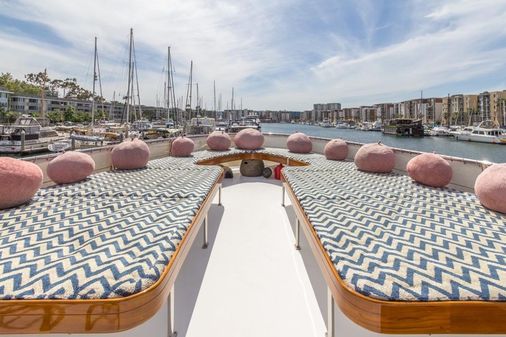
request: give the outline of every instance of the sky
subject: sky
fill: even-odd
[[[117,99],[126,94],[127,80],[129,30],[133,27],[137,62],[141,103],[150,105],[163,104],[164,82],[166,78],[167,49],[170,45],[175,71],[175,91],[177,97],[185,97],[191,59],[194,63],[193,79],[198,85],[203,107],[213,110],[213,81],[216,81],[217,95],[222,97],[222,110],[230,104],[232,87],[235,92],[235,106],[257,110],[309,110],[314,103],[340,102],[346,107],[398,101],[419,97],[422,89],[425,97],[506,89],[506,0],[311,0],[225,0],[152,0],[148,1],[104,0],[69,1],[65,0],[0,0],[0,72],[11,72],[17,79],[46,68],[51,78],[77,78],[82,85],[90,89],[92,85],[94,36],[98,37],[98,49],[104,98],[111,99],[115,91]]]

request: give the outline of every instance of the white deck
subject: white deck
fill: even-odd
[[[224,180],[223,207],[214,207],[210,214],[210,244],[208,250],[193,250],[176,285],[176,308],[181,311],[181,306],[192,306],[191,302],[183,303],[183,293],[190,293],[200,288],[193,307],[190,320],[186,332],[185,325],[178,327],[178,311],[176,311],[176,326],[179,336],[197,337],[204,336],[291,336],[296,337],[323,336],[325,331],[324,322],[300,255],[293,247],[293,236],[289,220],[285,211],[281,206],[281,184],[273,179],[236,177],[234,181]],[[208,260],[201,283],[189,275],[197,271],[195,260],[203,260],[208,255]]]
[[[302,237],[300,251],[295,250],[293,232],[295,217],[288,198],[284,199],[288,207],[281,207],[281,183],[273,179],[240,177],[237,172],[233,180],[225,179],[223,186],[223,206],[217,206],[215,201],[209,212],[209,248],[202,249],[202,230],[195,242],[182,268],[175,285],[175,326],[178,337],[195,337],[212,336],[229,337],[270,336],[303,337],[325,337],[326,297],[326,286],[306,244],[306,240]],[[167,306],[165,305],[155,316],[140,326],[125,332],[110,334],[95,334],[92,336],[167,337]],[[336,336],[383,336],[366,330],[351,322],[336,308]]]

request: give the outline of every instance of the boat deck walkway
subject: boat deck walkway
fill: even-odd
[[[223,206],[212,205],[209,215],[209,248],[205,250],[199,249],[202,241],[196,240],[175,285],[175,326],[179,336],[195,337],[206,336],[274,336],[291,336],[296,337],[325,336],[325,325],[300,254],[294,247],[294,237],[287,213],[280,204],[281,184],[273,179],[243,177],[236,174],[234,179],[224,180]]]

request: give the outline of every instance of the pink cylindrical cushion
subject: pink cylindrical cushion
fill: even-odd
[[[312,150],[312,141],[306,134],[298,132],[289,136],[287,140],[287,147],[290,152],[299,153],[310,153]]]
[[[193,151],[194,149],[194,142],[192,139],[185,137],[178,137],[172,142],[171,151],[171,155],[175,157],[189,157]]]
[[[25,161],[7,157],[0,157],[0,209],[4,209],[17,206],[27,202],[34,196],[42,184],[43,178],[43,174],[40,168],[35,164]]]
[[[214,131],[208,136],[207,140],[207,144],[210,150],[221,151],[225,151],[229,149],[231,145],[231,140],[230,136],[226,133],[222,131]]]
[[[409,176],[414,180],[422,184],[434,187],[443,187],[449,184],[452,178],[452,169],[449,163],[439,155],[431,153],[425,153],[418,155],[410,160],[407,165],[407,171]]]
[[[119,144],[114,147],[111,153],[113,166],[118,169],[135,169],[142,168],[146,166],[149,160],[150,155],[150,151],[148,145],[143,141],[136,138],[132,140],[127,140]]]
[[[504,164],[494,164],[486,169],[477,177],[474,188],[476,194],[483,206],[495,211],[501,212],[506,214],[506,163]]]
[[[47,173],[50,179],[59,184],[74,183],[85,179],[92,174],[95,168],[95,163],[92,157],[87,154],[73,151],[69,151],[58,156],[49,162],[47,169]]]
[[[334,139],[329,141],[326,145],[324,149],[324,152],[326,159],[331,160],[344,160],[347,158],[348,152],[348,147],[347,143],[343,140],[339,139]]]
[[[379,173],[387,173],[392,171],[395,166],[395,154],[391,148],[382,144],[373,143],[363,145],[357,152],[354,159],[356,165],[359,170],[370,172]]]
[[[250,150],[255,150],[262,147],[264,142],[264,138],[263,134],[259,131],[251,128],[246,129],[242,130],[236,134],[234,138],[234,142],[237,147],[241,149]]]

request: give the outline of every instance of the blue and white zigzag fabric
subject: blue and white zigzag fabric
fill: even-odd
[[[30,204],[0,212],[0,299],[80,299],[111,298],[131,295],[146,289],[159,279],[196,213],[221,173],[221,169],[214,167],[180,167],[176,170],[170,168],[173,157],[150,162],[147,169],[128,171],[113,171],[92,175],[88,180],[75,184],[57,186],[41,189]]]
[[[358,171],[352,162],[327,162],[327,166],[335,166],[327,170],[318,170],[316,165],[306,168],[284,168],[285,176],[344,282],[352,289],[368,296],[384,300],[411,301],[476,300],[499,301],[506,300],[506,216],[488,210],[481,206],[475,195],[451,189],[432,188],[413,183],[409,177],[395,174],[372,174]]]

